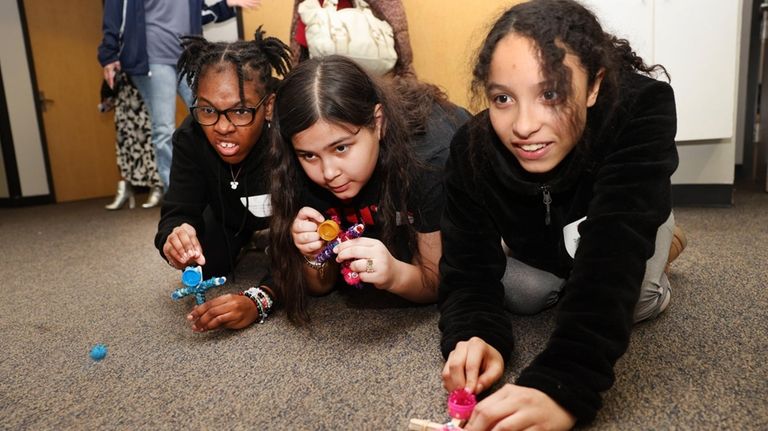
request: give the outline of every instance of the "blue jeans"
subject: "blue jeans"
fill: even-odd
[[[130,77],[138,89],[149,111],[152,129],[152,141],[155,151],[157,170],[164,187],[167,191],[169,183],[172,155],[172,135],[175,129],[176,101],[176,91],[189,107],[193,102],[193,93],[184,80],[177,85],[177,74],[175,66],[163,64],[150,64],[150,75],[134,75]]]

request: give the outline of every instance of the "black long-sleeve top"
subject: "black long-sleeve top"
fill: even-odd
[[[477,336],[497,349],[507,362],[513,347],[513,330],[503,307],[504,289],[501,282],[507,264],[501,245],[502,238],[517,260],[567,279],[556,318],[556,326],[544,350],[519,374],[516,384],[541,390],[584,423],[593,419],[601,405],[600,393],[610,388],[614,381],[613,365],[627,349],[646,262],[654,253],[656,232],[671,212],[670,177],[679,163],[675,143],[676,115],[673,91],[669,85],[635,73],[622,77],[620,101],[616,109],[589,113],[584,138],[547,178],[527,173],[493,132],[487,111],[481,112],[458,132],[452,143],[446,178],[446,207],[441,223],[444,250],[440,265],[439,305],[442,353],[446,358],[458,342]],[[581,238],[574,258],[566,252],[562,227],[587,216],[578,229]],[[551,204],[545,206],[544,195],[550,194]],[[605,120],[611,124],[598,128]]]
[[[236,190],[229,187],[234,172],[230,170],[230,165],[223,161],[208,141],[202,129],[191,117],[187,117],[173,135],[173,154],[169,187],[164,197],[158,229],[155,239],[155,245],[163,258],[162,248],[173,229],[186,222],[195,228],[198,237],[202,237],[205,230],[203,219],[203,212],[207,206],[211,207],[215,219],[231,232],[250,232],[267,228],[271,214],[268,175],[266,171],[267,133],[263,132],[259,140],[246,157],[235,170],[242,169],[237,176],[239,184]]]

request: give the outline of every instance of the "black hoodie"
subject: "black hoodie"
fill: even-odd
[[[223,161],[210,144],[200,126],[189,115],[173,135],[173,154],[169,187],[164,197],[155,245],[163,257],[162,248],[172,230],[183,223],[187,223],[194,227],[199,237],[203,237],[205,226],[203,220],[203,212],[207,206],[211,207],[215,219],[229,231],[242,234],[268,228],[271,211],[268,176],[265,168],[267,153],[267,135],[265,127],[259,140],[240,165],[242,169],[237,177],[239,184],[236,190],[231,188],[232,174],[229,164]]]
[[[600,393],[610,388],[614,381],[613,366],[627,349],[646,263],[654,252],[656,231],[672,211],[670,177],[679,163],[675,144],[676,116],[673,91],[669,85],[634,73],[623,77],[618,107],[604,114],[589,111],[586,136],[600,137],[579,143],[576,148],[546,179],[526,173],[493,131],[486,110],[458,131],[453,141],[446,176],[446,205],[441,224],[444,252],[440,263],[441,283],[439,289],[441,349],[446,358],[458,342],[477,336],[497,349],[508,362],[514,344],[511,323],[504,309],[504,289],[501,282],[507,260],[501,246],[502,238],[517,260],[567,279],[560,302],[554,331],[543,351],[522,372],[515,383],[542,391],[584,423],[593,419],[601,405]],[[574,259],[565,250],[562,227],[587,216],[578,228],[581,238]],[[471,164],[470,135],[485,151],[479,163]],[[601,123],[605,115],[612,118],[607,126]],[[545,204],[547,194],[552,202]]]

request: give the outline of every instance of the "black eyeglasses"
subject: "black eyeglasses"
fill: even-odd
[[[230,123],[237,127],[248,126],[254,121],[256,114],[268,96],[268,94],[261,98],[255,107],[238,107],[220,111],[213,107],[209,106],[194,106],[190,107],[190,111],[194,119],[202,126],[212,126],[218,123],[221,115],[224,115]]]

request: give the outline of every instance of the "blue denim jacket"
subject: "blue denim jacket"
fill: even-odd
[[[130,75],[145,75],[149,73],[148,57],[146,47],[146,35],[144,5],[144,0],[106,0],[104,5],[103,24],[103,37],[98,49],[98,61],[103,66],[119,60],[121,64],[121,69]],[[191,34],[202,35],[202,26],[207,23],[224,21],[235,16],[235,9],[227,6],[225,0],[220,1],[211,6],[207,6],[203,0],[189,0],[190,6],[190,11],[200,10],[201,14],[191,13],[190,18]]]

